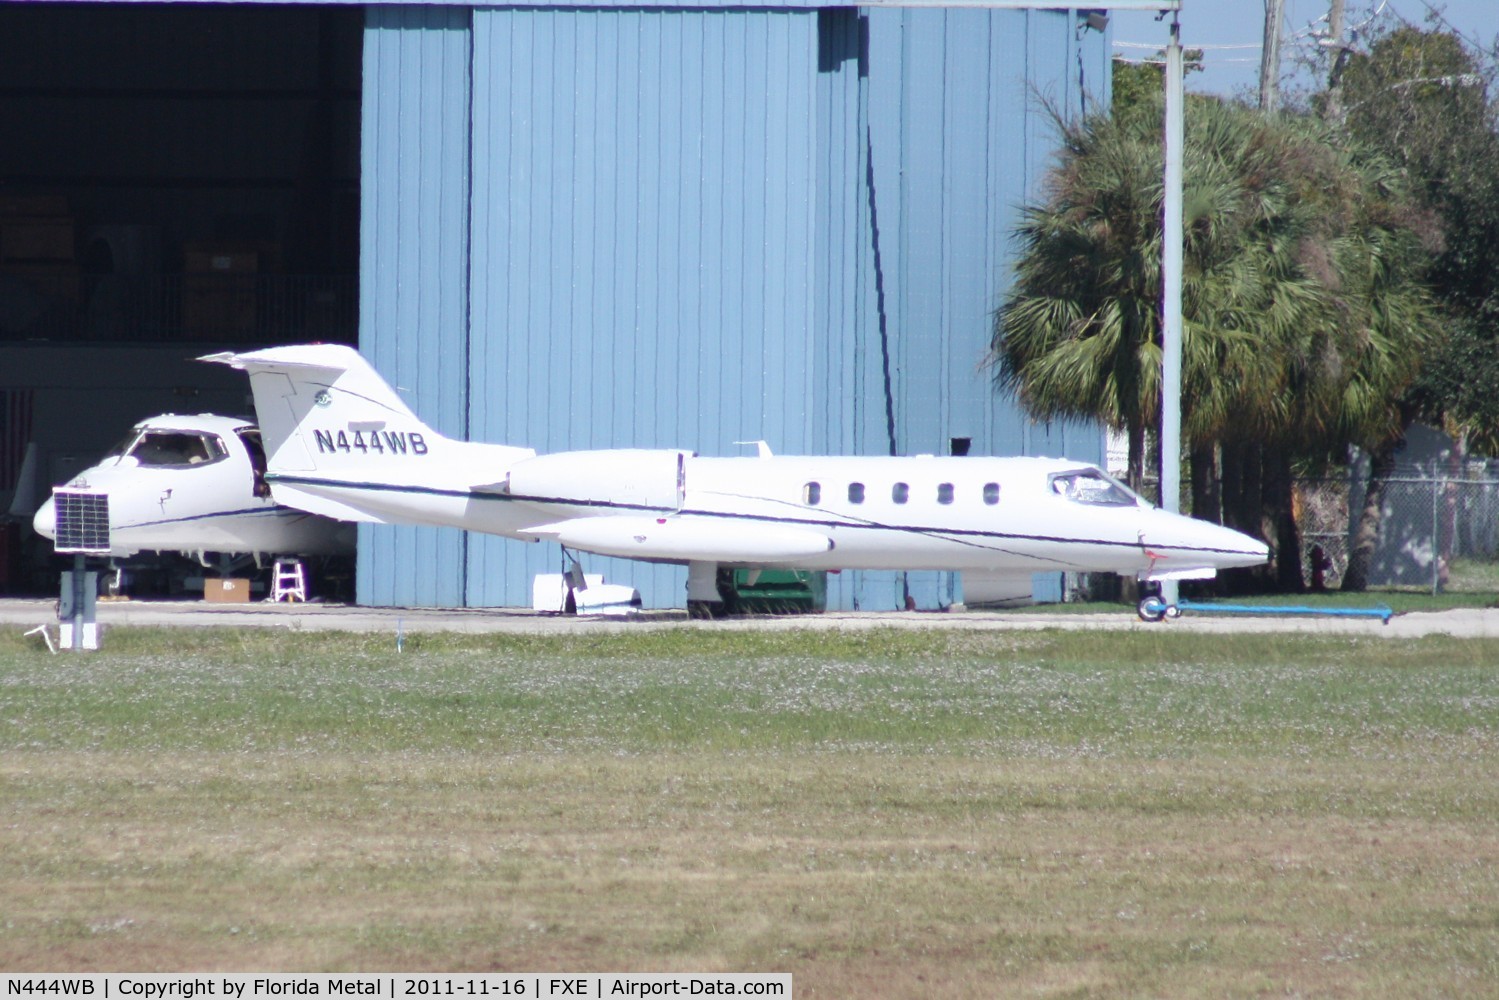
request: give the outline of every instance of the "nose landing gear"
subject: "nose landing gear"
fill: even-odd
[[[1180,617],[1182,611],[1176,604],[1169,604],[1158,595],[1148,595],[1140,601],[1137,610],[1139,618],[1143,621],[1152,623],[1167,620],[1174,620]]]

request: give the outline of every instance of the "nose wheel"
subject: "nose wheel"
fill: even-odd
[[[1169,604],[1157,595],[1150,595],[1140,601],[1137,610],[1138,615],[1141,620],[1147,622],[1159,622],[1165,620],[1174,620],[1180,617],[1182,611],[1176,604]]]

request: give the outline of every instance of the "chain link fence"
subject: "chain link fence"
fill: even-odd
[[[1384,485],[1378,541],[1370,567],[1368,581],[1371,586],[1423,589],[1437,594],[1444,591],[1499,592],[1499,462],[1475,461],[1400,468]],[[1300,481],[1297,490],[1297,518],[1302,534],[1304,572],[1309,585],[1337,589],[1347,566],[1350,545],[1364,506],[1366,483],[1358,477]]]

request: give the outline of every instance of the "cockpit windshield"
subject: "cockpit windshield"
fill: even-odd
[[[161,429],[146,429],[129,449],[128,454],[142,466],[196,466],[220,461],[228,455],[220,438],[214,434]]]
[[[1097,469],[1092,468],[1053,474],[1050,478],[1051,489],[1058,494],[1077,503],[1099,506],[1137,506],[1139,501],[1135,494]]]
[[[141,427],[134,427],[120,440],[104,453],[101,460],[116,459],[126,454],[130,448],[137,440],[141,432]]]

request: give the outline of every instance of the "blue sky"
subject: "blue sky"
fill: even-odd
[[[1206,47],[1204,72],[1188,76],[1188,88],[1194,91],[1234,95],[1257,93],[1264,10],[1263,0],[1183,0],[1181,19],[1184,47]],[[1393,13],[1418,26],[1426,26],[1429,11],[1436,10],[1475,46],[1492,50],[1499,35],[1499,0],[1374,0],[1346,0],[1348,25],[1365,23],[1372,9],[1383,7],[1385,14]],[[1315,49],[1314,31],[1318,17],[1326,19],[1328,0],[1285,0],[1286,13],[1282,36],[1282,71],[1292,73],[1298,55],[1305,56]],[[1113,19],[1115,54],[1128,58],[1148,57],[1168,40],[1167,26],[1148,13],[1114,12]],[[1303,73],[1302,84],[1310,83]]]

